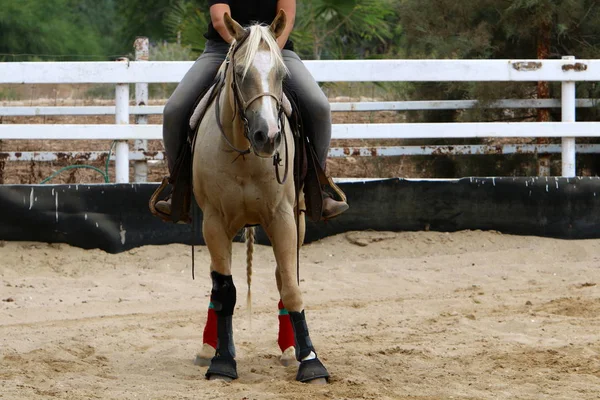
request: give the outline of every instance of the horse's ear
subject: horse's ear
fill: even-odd
[[[224,17],[225,26],[231,36],[235,39],[239,41],[242,37],[243,38],[246,33],[243,27],[237,22],[227,13],[226,14],[225,12]]]
[[[282,8],[278,13],[276,17],[270,26],[270,28],[276,38],[279,38],[284,31],[287,23],[287,16],[284,10]]]

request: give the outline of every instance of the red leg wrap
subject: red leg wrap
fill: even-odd
[[[282,352],[288,348],[295,345],[295,339],[293,330],[289,315],[287,311],[284,307],[282,301],[280,300],[278,305],[279,313],[279,326],[278,343],[280,348]]]
[[[206,323],[203,335],[203,343],[210,344],[213,348],[217,348],[217,318],[216,311],[210,305],[208,310]],[[291,324],[290,327],[291,330]]]

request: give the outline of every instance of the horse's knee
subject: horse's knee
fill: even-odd
[[[297,286],[287,287],[284,285],[281,291],[281,299],[285,308],[289,311],[294,311],[299,312],[303,310],[303,303],[300,291]]]
[[[215,312],[219,316],[227,317],[233,315],[234,310],[236,303],[236,289],[231,275],[227,276],[212,270],[211,275],[213,287],[211,293],[211,301],[213,304]]]

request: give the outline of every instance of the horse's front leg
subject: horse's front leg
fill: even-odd
[[[271,223],[264,227],[272,244],[277,264],[278,287],[283,305],[288,311],[295,337],[296,357],[300,364],[296,378],[299,382],[325,383],[329,376],[327,370],[318,358],[314,347],[311,341],[306,321],[302,296],[297,281],[296,269],[297,243],[297,233],[293,211],[290,208],[289,212],[283,212],[275,213]]]
[[[232,317],[236,302],[236,290],[231,273],[231,244],[234,234],[228,231],[227,227],[219,213],[206,210],[204,214],[203,229],[203,235],[211,257],[211,277],[212,281],[211,302],[217,316],[217,343],[216,352],[206,373],[207,379],[222,379],[229,380],[238,378],[235,357],[235,350],[233,338]]]
[[[278,343],[282,353],[280,359],[280,363],[284,366],[298,365],[295,352],[295,338],[288,310],[283,305],[282,300],[280,300],[278,305],[279,311],[279,324]],[[297,217],[298,225],[298,249],[301,248],[304,242],[306,225],[305,222],[304,210],[305,206],[303,197],[301,196],[299,210]],[[277,286],[279,293],[281,293],[282,287],[282,279],[279,265],[277,265],[275,272]]]

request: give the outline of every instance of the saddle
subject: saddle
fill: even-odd
[[[149,200],[149,208],[152,214],[166,222],[181,223],[191,223],[191,210],[193,194],[192,189],[192,173],[193,145],[199,124],[224,84],[224,79],[218,76],[211,86],[198,97],[190,114],[186,141],[177,157],[171,177],[164,177],[161,183]],[[282,103],[283,109],[290,123],[294,137],[296,150],[294,160],[294,179],[297,194],[301,187],[305,196],[307,217],[316,222],[322,219],[323,187],[327,188],[345,202],[347,197],[320,166],[313,147],[302,128],[300,111],[297,105],[297,96],[284,86],[284,94]],[[171,185],[171,215],[164,214],[155,208],[156,204]]]

